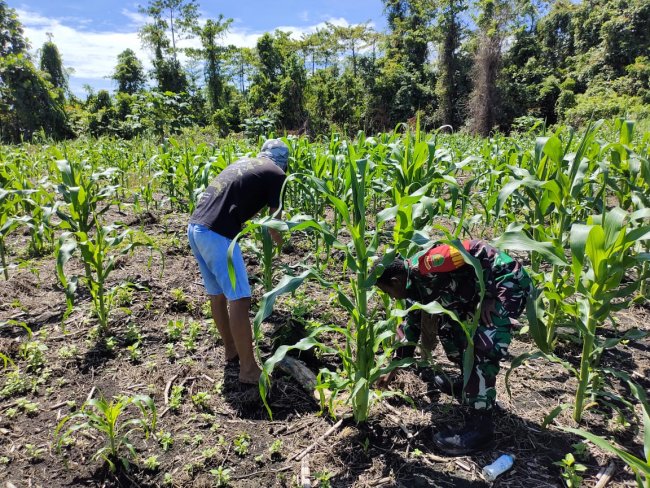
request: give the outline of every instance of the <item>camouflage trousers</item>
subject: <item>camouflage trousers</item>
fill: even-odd
[[[500,369],[500,361],[506,357],[512,338],[512,332],[518,325],[517,320],[509,316],[498,300],[495,304],[495,310],[492,314],[492,324],[488,325],[480,322],[474,336],[474,362],[465,389],[465,399],[464,403],[475,409],[492,409],[496,401],[496,379]],[[467,346],[467,338],[465,333],[459,325],[446,316],[440,316],[438,332],[440,342],[449,360],[458,365],[462,373],[463,356]]]
[[[500,297],[494,301],[494,310],[491,314],[491,324],[486,324],[481,319],[473,339],[474,344],[473,365],[465,389],[465,404],[475,409],[492,409],[496,402],[496,379],[500,369],[500,362],[507,354],[513,331],[520,325],[516,319],[522,312],[532,287],[530,280],[525,273],[518,286],[505,296]],[[435,320],[416,322],[406,325],[403,330],[404,340],[414,343],[422,337],[422,346],[427,335],[431,336],[431,331],[419,330],[429,323],[431,327],[437,326],[439,340],[449,360],[458,365],[462,373],[463,356],[467,347],[467,337],[461,326],[448,316],[442,314],[431,317]],[[463,320],[470,318],[475,309],[476,303],[459,307],[454,295],[447,296],[443,292],[438,301],[447,308],[454,311]]]

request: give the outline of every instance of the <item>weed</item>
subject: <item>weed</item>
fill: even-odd
[[[141,331],[140,327],[136,324],[132,322],[129,322],[127,329],[126,335],[125,339],[127,344],[133,344],[142,342],[143,337]]]
[[[283,442],[282,439],[275,439],[269,448],[269,453],[271,458],[273,459],[277,459],[282,457]]]
[[[173,411],[177,411],[180,407],[182,403],[182,396],[185,388],[181,385],[173,385],[171,391],[169,401],[169,408]]]
[[[171,432],[160,431],[158,434],[158,441],[160,445],[164,452],[166,452],[170,450],[174,443],[174,440]]]
[[[314,473],[314,478],[318,484],[318,488],[331,488],[330,480],[334,474],[327,470],[323,470],[318,472]]]
[[[154,455],[151,456],[144,460],[143,464],[145,469],[153,472],[158,471],[159,467],[160,467],[160,463],[158,459],[158,456]]]
[[[33,340],[22,344],[19,349],[19,354],[21,358],[27,362],[27,371],[34,373],[40,372],[45,365],[45,357],[44,353],[48,349],[46,345],[39,341]]]
[[[243,457],[247,455],[249,451],[251,441],[251,437],[246,433],[239,433],[233,442],[234,448],[234,452],[240,456]]]
[[[170,342],[177,342],[182,336],[183,331],[185,327],[185,324],[183,320],[169,320],[166,327],[166,333],[167,337]]]
[[[27,455],[30,460],[30,462],[34,463],[42,461],[44,458],[45,449],[41,447],[36,446],[32,444],[25,444],[25,450]]]
[[[114,352],[117,346],[117,340],[114,336],[110,336],[105,338],[104,343],[105,348],[107,352],[112,353]]]
[[[206,392],[201,391],[191,396],[192,401],[195,406],[200,409],[207,410],[209,409],[209,402],[211,395]]]
[[[183,341],[185,347],[188,352],[196,352],[196,341],[200,333],[201,329],[201,324],[195,321],[191,321],[188,328],[188,333],[184,336]]]
[[[128,350],[130,360],[134,363],[136,363],[140,361],[142,355],[142,351],[139,346],[140,346],[140,342],[137,342],[128,346],[127,347],[127,352]]]
[[[210,470],[210,472],[215,478],[215,483],[217,488],[226,487],[229,485],[231,479],[230,472],[232,470],[222,467],[224,466],[219,466],[218,468]]]
[[[580,487],[583,479],[580,474],[588,469],[583,465],[576,462],[572,453],[567,453],[562,460],[554,463],[556,465],[561,467],[561,477],[568,488],[576,488]]]
[[[60,359],[73,359],[77,357],[79,350],[76,345],[64,345],[59,349],[57,354]]]

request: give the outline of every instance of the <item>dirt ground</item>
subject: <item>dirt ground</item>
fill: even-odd
[[[150,215],[142,219],[115,212],[112,217],[142,230],[160,245],[164,259],[143,249],[119,260],[118,268],[109,279],[112,284],[130,282],[138,286],[124,295],[111,317],[110,333],[116,340],[112,349],[91,333],[93,325],[88,292],[80,287],[76,309],[63,321],[66,297],[57,281],[53,256],[30,259],[24,267],[11,269],[9,281],[0,281],[0,321],[14,320],[26,323],[45,346],[45,369],[30,373],[27,391],[0,399],[0,482],[2,487],[117,486],[167,486],[200,487],[217,486],[213,469],[229,468],[231,487],[297,486],[302,464],[309,467],[313,486],[356,487],[470,487],[489,486],[479,472],[502,452],[516,455],[515,466],[493,484],[499,487],[563,487],[557,462],[580,440],[554,427],[541,428],[542,419],[557,405],[571,403],[576,381],[559,365],[536,359],[513,371],[510,377],[511,398],[507,396],[503,373],[498,379],[499,408],[496,414],[496,442],[491,450],[469,457],[445,458],[433,448],[433,433],[461,419],[462,412],[452,398],[433,389],[431,369],[401,371],[391,388],[402,390],[413,400],[414,406],[399,398],[375,405],[370,422],[360,428],[349,419],[310,452],[307,463],[293,459],[336,423],[292,378],[276,372],[270,399],[274,417],[270,422],[255,389],[239,386],[236,366],[226,365],[221,343],[210,328],[200,276],[185,237],[185,220],[177,214]],[[147,393],[155,400],[158,413],[157,433],[170,433],[174,444],[165,452],[156,438],[134,434],[137,466],[117,476],[91,457],[102,442],[97,433],[79,433],[57,453],[54,431],[62,418],[78,410],[86,399]],[[299,319],[346,325],[346,317],[314,283],[290,297],[283,298],[265,326],[266,333]],[[635,379],[649,389],[650,358],[648,341],[624,344],[604,354],[603,361],[634,373]],[[640,452],[639,432],[616,422],[613,412],[588,410],[584,424],[597,433],[612,435],[626,448]],[[187,350],[182,339],[170,346],[165,330],[170,319],[201,324],[195,351]],[[0,331],[0,350],[24,367],[18,347],[27,337],[20,327],[9,326]],[[614,460],[591,446],[583,457],[585,486],[594,486],[599,471]],[[619,315],[618,333],[633,327],[647,329],[649,309],[637,306]],[[297,237],[278,261],[293,265],[310,254],[309,240]],[[130,323],[141,330],[141,357],[133,359],[128,349]],[[616,460],[616,473],[608,486],[634,486],[633,476]],[[524,335],[515,339],[510,351],[513,358],[534,348]],[[182,404],[175,410],[165,403],[172,387],[183,385]],[[306,362],[314,372],[324,365],[334,365],[332,357],[307,356]],[[17,253],[26,248],[28,235],[16,235],[9,241],[10,252]],[[245,252],[250,275],[260,275],[259,265],[251,252]],[[16,409],[22,398],[37,404],[37,409],[29,414]],[[576,348],[561,351],[562,358],[575,364],[580,353]],[[560,415],[555,423],[572,426],[569,409]],[[159,466],[146,469],[143,460],[157,454]],[[454,371],[438,348],[439,364],[450,373]],[[250,437],[248,453],[236,452],[245,436]],[[203,391],[204,402],[195,405],[191,396]],[[261,297],[261,286],[255,283],[254,303]],[[6,383],[10,369],[4,369],[0,387]],[[269,342],[262,349],[270,354]],[[19,262],[15,253],[9,261]]]

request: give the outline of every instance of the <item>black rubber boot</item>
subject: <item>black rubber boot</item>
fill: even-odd
[[[460,400],[462,396],[463,381],[462,377],[454,376],[448,376],[441,374],[435,374],[433,381],[434,386],[440,391],[456,398]]]
[[[449,455],[456,456],[464,455],[485,449],[491,445],[494,435],[494,430],[492,416],[492,410],[474,410],[469,414],[470,416],[463,427],[456,429],[447,429],[435,434],[433,440],[435,445],[443,452]]]

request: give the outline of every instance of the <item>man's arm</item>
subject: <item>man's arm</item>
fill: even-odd
[[[282,246],[283,242],[283,238],[280,232],[275,229],[269,228],[269,233],[271,237],[277,246]],[[275,208],[270,208],[269,212],[271,216],[272,216],[276,219],[280,219],[282,213],[281,209]],[[277,211],[277,216],[276,214]]]

